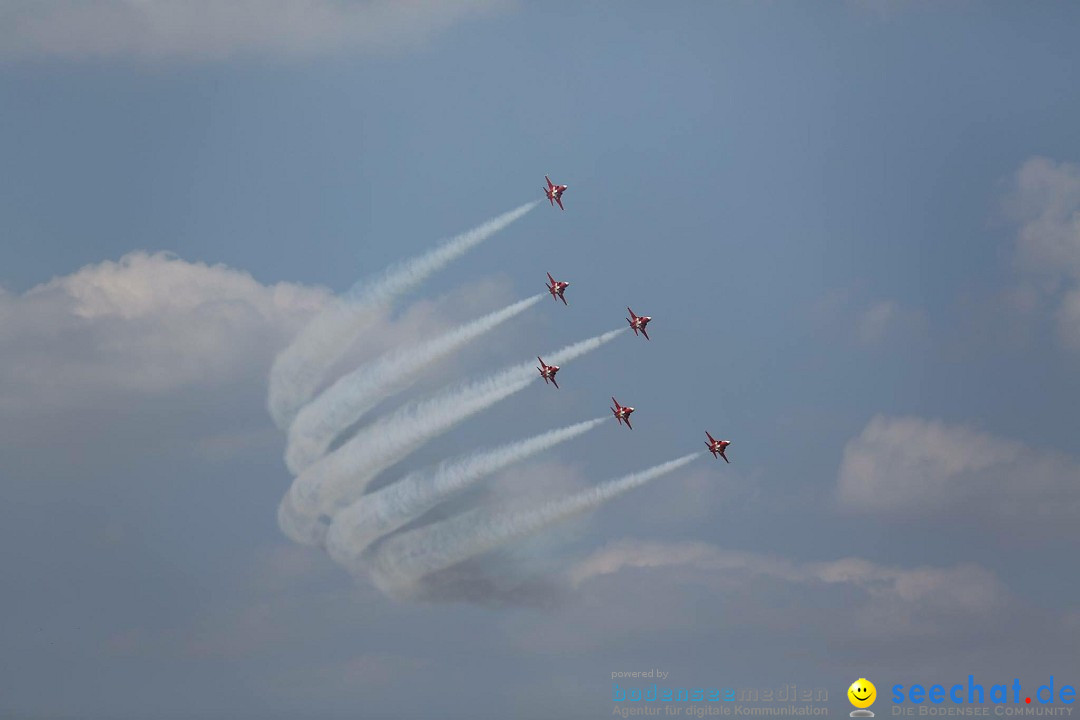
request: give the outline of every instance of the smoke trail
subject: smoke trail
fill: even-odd
[[[536,304],[545,296],[541,293],[480,318],[417,346],[387,353],[377,359],[363,365],[340,379],[299,412],[289,429],[285,463],[294,474],[298,474],[324,454],[334,438],[351,426],[384,399],[407,388],[426,367]]]
[[[401,294],[410,290],[450,262],[523,216],[538,205],[540,201],[533,201],[486,222],[478,227],[456,236],[424,254],[391,267],[378,279],[367,285],[354,285],[343,297],[317,316],[275,360],[270,373],[268,408],[275,423],[283,430],[289,426],[299,409],[310,399],[329,370],[349,348],[359,332],[371,322],[372,316],[383,310]]]
[[[373,576],[379,586],[390,591],[406,587],[425,576],[491,550],[506,543],[535,533],[552,524],[597,507],[621,494],[686,465],[703,453],[693,453],[649,469],[598,485],[592,488],[564,498],[551,501],[538,508],[506,512],[486,512],[474,510],[453,518],[388,538],[375,551],[373,559]]]
[[[325,535],[325,527],[320,531],[319,516],[333,517],[342,507],[355,501],[378,474],[405,458],[421,445],[482,410],[523,389],[539,377],[531,361],[510,368],[490,377],[405,407],[371,424],[343,445],[313,464],[295,479],[279,510],[279,524],[283,532],[298,543],[317,544]],[[545,356],[556,364],[572,360],[603,345],[621,334],[627,328],[620,328],[577,343]]]
[[[580,436],[607,420],[603,417],[547,432],[530,438],[478,453],[453,461],[443,462],[431,471],[415,472],[390,485],[363,496],[335,517],[326,538],[326,547],[331,557],[342,566],[357,571],[361,567],[360,554],[374,541],[419,517],[462,489],[502,469],[558,444]]]

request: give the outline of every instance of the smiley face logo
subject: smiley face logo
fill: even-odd
[[[874,702],[876,698],[876,688],[871,682],[864,678],[860,678],[851,684],[847,692],[849,700],[854,707],[863,709],[871,706]]]

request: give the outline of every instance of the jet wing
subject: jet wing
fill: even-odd
[[[565,209],[562,203],[561,198],[562,197],[556,197],[554,201],[558,203],[560,209],[564,210]]]

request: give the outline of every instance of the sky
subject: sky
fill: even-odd
[[[898,0],[833,2],[595,3],[253,0],[0,0],[0,574],[0,716],[15,718],[588,718],[612,715],[612,672],[661,669],[685,686],[827,687],[832,715],[850,711],[844,693],[855,678],[873,679],[883,699],[894,683],[1080,682],[1077,556],[1080,507],[1080,138],[1076,4]],[[332,480],[369,507],[413,472],[425,483],[455,460],[605,416],[606,422],[492,472],[381,537],[356,563],[338,563],[322,542],[297,543],[278,519],[283,501],[325,503]],[[565,306],[547,297],[429,361],[339,428],[317,468],[289,469],[290,423],[274,423],[269,402],[291,352],[296,376],[314,378],[295,409],[342,401],[333,383],[355,371],[391,373],[458,327],[542,292],[547,272],[571,282]],[[561,366],[558,390],[538,382],[455,417],[501,371],[625,325],[626,308],[653,317],[649,342],[627,331]],[[457,258],[375,302],[390,268],[535,200],[524,214]],[[613,481],[701,450],[689,464],[611,498],[555,513]],[[728,465],[704,453],[705,431],[732,441]],[[542,200],[543,176],[567,185],[563,212]],[[610,396],[635,407],[632,432],[614,422]],[[323,527],[349,514],[330,506],[310,511]],[[401,585],[381,569],[426,568]],[[425,421],[446,417],[446,426],[421,437]]]

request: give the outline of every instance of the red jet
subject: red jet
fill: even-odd
[[[726,462],[730,463],[730,460],[726,457],[725,450],[732,442],[725,440],[715,440],[707,430],[706,432],[708,439],[706,443],[710,452],[713,454],[714,458],[722,457]]]
[[[644,335],[647,340],[650,339],[647,333],[646,328],[647,324],[653,319],[649,316],[636,316],[628,306],[628,311],[631,317],[626,318],[634,332],[637,336],[639,329],[642,335]]]
[[[537,368],[544,380],[546,385],[550,381],[557,388],[559,387],[556,381],[555,377],[560,368],[558,365],[546,365],[542,359],[538,357],[541,366]]]
[[[564,296],[565,289],[569,286],[570,282],[556,281],[548,272],[547,276],[550,282],[547,289],[554,299],[561,299],[564,303],[565,306],[567,303]]]
[[[543,189],[547,198],[552,206],[557,202],[561,210],[564,210],[561,200],[562,195],[568,186],[564,185],[554,185],[546,175],[545,179],[547,182],[547,187]]]
[[[615,407],[611,409],[620,425],[625,422],[628,428],[633,429],[629,419],[629,415],[634,411],[634,407],[624,406],[620,406],[618,402],[612,397]]]

